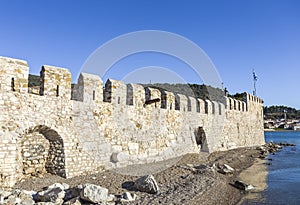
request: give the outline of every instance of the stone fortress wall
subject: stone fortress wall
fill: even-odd
[[[24,176],[37,175],[47,172],[65,177],[71,177],[89,172],[97,172],[106,169],[121,167],[132,164],[154,162],[176,157],[188,153],[211,152],[239,147],[260,145],[264,143],[263,126],[263,107],[262,100],[249,94],[245,95],[244,102],[225,97],[225,105],[221,103],[165,92],[135,84],[125,84],[120,81],[108,79],[105,86],[99,76],[81,73],[75,86],[71,89],[71,74],[67,69],[44,65],[40,73],[41,88],[28,88],[28,81],[29,69],[26,61],[4,57],[0,57],[0,186],[11,186]]]

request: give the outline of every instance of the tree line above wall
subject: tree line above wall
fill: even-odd
[[[274,105],[272,106],[264,106],[264,117],[267,121],[267,119],[276,120],[284,119],[285,117],[285,112],[286,114],[286,119],[300,119],[300,110],[290,107],[281,105]],[[230,95],[227,96],[238,100],[243,100],[244,93],[237,93],[233,95],[228,94]]]
[[[224,96],[225,94],[223,90],[218,88],[214,88],[214,87],[202,84],[203,85],[195,84],[178,84],[160,83],[156,83],[154,84],[143,84],[144,87],[150,87],[158,89],[161,91],[168,91],[177,94],[182,94],[184,95],[202,99],[203,100],[209,100],[218,102],[225,103],[225,99]]]
[[[286,118],[289,119],[300,119],[300,110],[298,110],[294,108],[286,106],[282,106],[283,105],[279,106],[266,106],[264,107],[264,111],[265,119],[270,119],[274,120],[279,119],[284,119],[285,117],[285,112],[286,114]]]

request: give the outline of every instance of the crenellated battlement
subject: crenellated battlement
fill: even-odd
[[[228,97],[226,97],[226,109],[231,110],[244,112],[248,112],[248,107],[246,106],[250,103],[247,101],[242,101],[238,100]]]
[[[86,103],[96,103],[107,102],[111,103],[115,106],[122,105],[129,105],[139,107],[153,106],[158,108],[188,112],[195,112],[209,114],[223,113],[219,102],[212,102],[208,100],[203,100],[181,94],[176,94],[166,91],[161,92],[157,89],[136,84],[126,84],[118,80],[108,79],[104,86],[102,80],[99,76],[85,73],[80,74],[76,84],[71,89],[71,74],[68,69],[47,65],[43,65],[40,74],[40,83],[39,95],[44,96],[54,96]],[[0,86],[1,90],[21,92],[22,93],[28,93],[28,81],[29,69],[26,61],[10,58],[0,57],[0,73],[1,71]],[[243,102],[229,97],[225,97],[226,101],[225,109],[243,112],[248,112],[248,107],[254,105],[260,105],[263,103],[261,99],[246,92]]]
[[[103,82],[99,76],[89,74],[85,73],[80,73],[79,77],[77,82],[72,89],[72,100],[75,100],[87,103],[97,102],[96,103],[104,101],[103,100]]]
[[[34,176],[38,174],[47,172],[65,177],[71,177],[87,172],[98,172],[102,166],[108,169],[126,166],[130,164],[154,162],[176,157],[190,152],[211,152],[230,149],[237,147],[259,145],[264,143],[263,132],[263,102],[260,98],[246,93],[242,102],[225,96],[223,102],[210,101],[135,84],[127,84],[117,80],[109,79],[104,83],[99,76],[85,73],[81,73],[77,79],[77,83],[72,85],[70,70],[63,68],[46,65],[42,66],[38,83],[34,84],[30,82],[28,65],[26,61],[4,57],[0,57],[0,138],[2,142],[0,146],[0,185],[11,186],[18,180],[25,176]],[[41,147],[38,151],[32,147]]]
[[[27,62],[23,60],[14,59],[10,58],[0,57],[0,89],[6,91],[15,91],[20,92],[22,93],[27,92],[28,84],[28,78],[29,70]]]

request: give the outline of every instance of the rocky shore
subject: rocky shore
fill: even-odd
[[[132,166],[122,170],[122,173],[133,173],[134,170],[142,169],[153,170],[159,165],[161,167],[165,166],[165,169],[152,175],[140,176],[132,176],[113,171],[107,171],[97,174],[89,174],[67,179],[48,174],[37,178],[31,178],[23,179],[12,188],[0,190],[0,204],[20,204],[24,205],[43,204],[120,204],[202,204],[206,205],[215,204],[236,204],[249,191],[256,188],[245,182],[239,181],[239,174],[244,170],[251,166],[256,160],[263,159],[270,153],[274,153],[279,150],[283,146],[292,146],[285,144],[278,145],[273,143],[269,143],[263,146],[247,148],[242,148],[221,152],[216,152],[209,155],[201,154],[188,154],[177,160],[176,164],[172,166],[165,162],[161,162],[144,165]]]

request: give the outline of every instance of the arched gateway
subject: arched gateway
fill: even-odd
[[[46,126],[41,125],[33,128],[29,129],[21,136],[20,145],[20,151],[19,153],[22,160],[22,166],[21,164],[23,174],[29,176],[34,176],[39,174],[48,173],[54,174],[58,175],[62,177],[66,177],[65,166],[65,162],[64,145],[62,139],[56,131]]]

